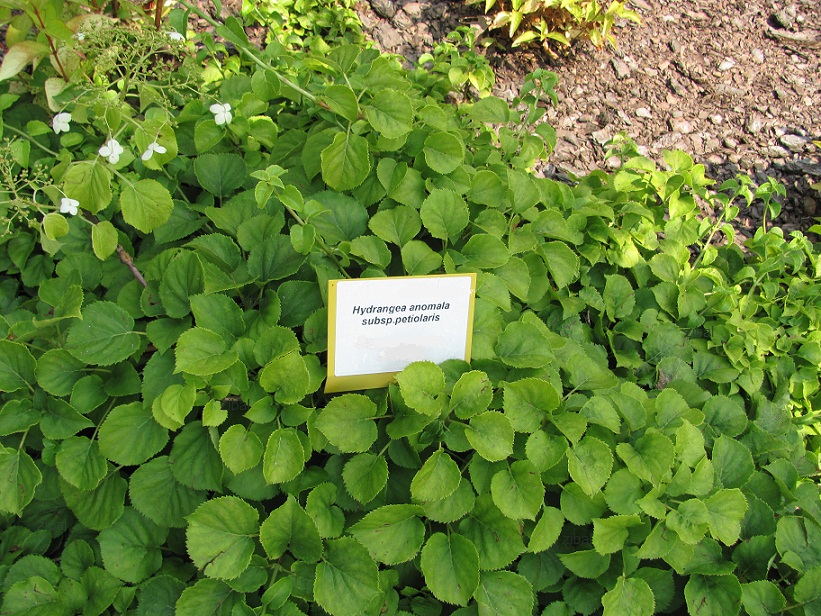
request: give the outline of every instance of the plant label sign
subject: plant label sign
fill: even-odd
[[[333,280],[329,282],[328,339],[328,370],[325,392],[336,392],[383,387],[388,385],[396,373],[415,361],[430,361],[437,363],[450,359],[470,360],[476,280],[476,274],[442,275],[376,278],[350,280]]]

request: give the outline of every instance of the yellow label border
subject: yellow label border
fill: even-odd
[[[330,393],[387,387],[393,380],[398,371],[369,374],[346,376],[335,376],[336,354],[337,316],[337,286],[339,282],[354,282],[358,280],[342,279],[328,281],[328,331],[327,374],[324,392]],[[465,350],[464,357],[455,359],[463,359],[469,363],[471,356],[477,273],[459,273],[418,276],[403,276],[357,279],[364,281],[386,281],[451,278],[460,277],[469,277],[471,282],[470,289],[471,293],[468,310]]]

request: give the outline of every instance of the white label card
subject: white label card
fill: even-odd
[[[334,384],[339,378],[387,374],[387,378],[365,379],[365,388],[385,386],[392,376],[412,362],[425,360],[437,363],[450,359],[469,360],[475,287],[475,274],[414,277],[377,278],[331,281],[329,291],[329,362],[327,391],[342,391]],[[355,380],[353,386],[363,382]]]

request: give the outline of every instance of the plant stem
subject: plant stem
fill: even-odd
[[[12,132],[26,139],[33,144],[52,156],[57,157],[59,154],[45,146],[40,143],[27,134],[14,127],[7,124],[3,124],[3,128]]]
[[[138,282],[145,288],[147,288],[147,282],[134,263],[133,258],[123,247],[122,245],[118,244],[116,250],[116,251],[121,262],[126,265]]]
[[[271,66],[262,61],[245,41],[240,40],[236,37],[231,37],[231,41],[237,48],[241,52],[261,68],[274,74],[286,86],[296,91],[303,96],[314,103],[318,103],[317,97],[285,77],[278,71]],[[185,0],[178,0],[178,3],[196,14],[214,28],[219,28],[224,25],[218,22],[194,5]]]

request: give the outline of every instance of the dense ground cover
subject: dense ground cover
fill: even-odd
[[[443,102],[453,85],[444,74],[403,68],[398,60],[361,45],[342,45],[322,53],[250,46],[238,19],[214,26],[234,53],[206,33],[200,47],[179,39],[188,18],[172,10],[166,30],[141,29],[90,17],[69,22],[43,4],[42,38],[7,54],[1,74],[3,239],[0,245],[0,513],[3,614],[488,614],[817,613],[821,604],[818,471],[821,255],[808,239],[765,224],[741,249],[729,223],[756,196],[773,215],[777,185],[755,189],[741,179],[716,187],[688,154],[669,151],[662,169],[623,141],[610,146],[624,164],[616,173],[594,172],[572,186],[528,173],[555,146],[555,133],[540,120],[556,82],[545,70],[529,75],[513,105],[494,97],[456,105]],[[478,277],[472,362],[411,363],[388,388],[329,396],[320,392],[325,375],[327,282],[331,279],[476,271]]]

